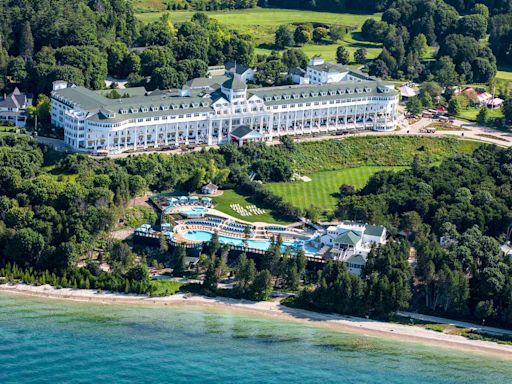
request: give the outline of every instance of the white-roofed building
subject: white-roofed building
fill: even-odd
[[[409,86],[405,85],[404,85],[399,88],[399,89],[401,97],[405,99],[410,99],[408,98],[414,97],[419,95],[419,91]]]

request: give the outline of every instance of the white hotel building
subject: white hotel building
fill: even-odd
[[[77,150],[90,151],[105,150],[112,153],[150,148],[169,148],[185,145],[209,145],[222,144],[234,141],[241,145],[248,141],[269,141],[284,135],[296,136],[314,134],[324,134],[363,129],[381,131],[393,130],[397,125],[399,96],[392,83],[388,83],[347,68],[313,59],[307,71],[311,84],[249,89],[239,75],[192,79],[180,90],[146,92],[143,88],[131,88],[121,91],[130,94],[130,98],[110,99],[102,95],[102,91],[94,91],[81,87],[71,86],[61,81],[54,82],[51,116],[53,125],[64,129],[64,141]]]

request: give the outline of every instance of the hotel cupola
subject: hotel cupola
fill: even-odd
[[[239,75],[235,74],[233,77],[227,80],[222,84],[221,89],[222,92],[227,98],[230,102],[239,101],[245,100],[247,95],[247,86],[246,84]]]

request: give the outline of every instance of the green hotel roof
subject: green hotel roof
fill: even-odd
[[[350,230],[349,230],[338,236],[334,239],[335,244],[336,243],[354,246],[361,240],[361,236],[357,232]]]
[[[88,120],[110,122],[119,122],[134,118],[154,117],[213,111],[211,104],[220,97],[226,98],[221,93],[218,81],[226,77],[221,77],[214,79],[195,79],[188,83],[197,86],[211,86],[212,92],[193,92],[193,96],[178,96],[177,91],[156,91],[148,95],[144,95],[141,87],[132,89],[128,88],[122,92],[129,93],[133,97],[117,99],[110,99],[102,95],[103,91],[93,91],[81,86],[62,89],[52,92],[52,96],[58,99],[65,104],[73,108],[77,107],[90,113]],[[249,89],[248,98],[254,95],[262,99],[265,105],[269,106],[308,102],[313,102],[376,96],[398,96],[398,91],[388,88],[393,84],[388,82],[369,80],[361,81],[347,81],[318,85],[296,85]],[[247,85],[237,76],[224,81],[224,88],[245,89]],[[148,112],[141,112],[147,107]],[[138,112],[131,112],[132,108]],[[122,109],[128,113],[121,113]]]

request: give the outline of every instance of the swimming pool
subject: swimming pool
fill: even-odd
[[[206,213],[207,212],[206,208],[198,207],[194,207],[192,208],[188,208],[180,210],[180,214],[187,217],[188,218],[194,218],[203,217]]]
[[[213,232],[203,231],[198,231],[187,231],[182,234],[183,237],[189,240],[207,242],[211,240]],[[247,246],[249,248],[265,251],[270,247],[271,243],[269,240],[246,240]],[[308,245],[304,245],[302,241],[297,241],[292,243],[283,243],[283,251],[288,247],[292,248],[297,249],[303,248],[306,253],[315,253],[319,250]],[[219,242],[222,244],[227,244],[235,246],[244,246],[244,240],[239,238],[235,238],[222,235],[219,235]]]

